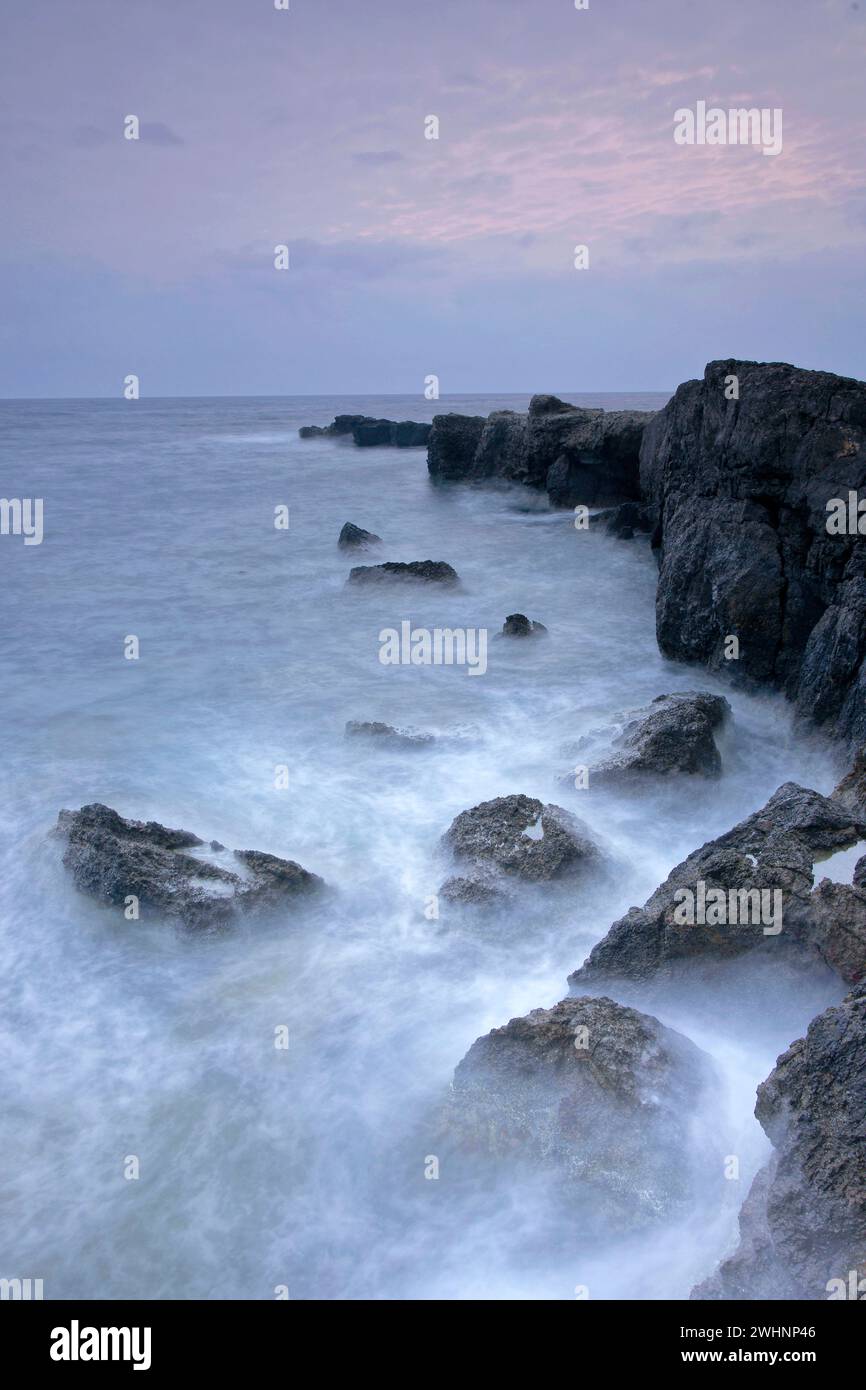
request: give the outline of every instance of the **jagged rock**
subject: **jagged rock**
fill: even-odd
[[[537,799],[518,794],[496,798],[458,814],[442,838],[443,845],[457,860],[472,864],[482,871],[494,866],[505,874],[531,881],[545,880],[577,872],[598,863],[600,855],[583,822],[556,805],[544,805]]]
[[[717,778],[721,771],[721,759],[713,735],[731,713],[728,701],[722,697],[705,692],[686,692],[658,696],[650,705],[628,717],[622,730],[613,740],[613,746],[621,751],[590,768],[590,786],[626,783],[649,776],[694,775]]]
[[[381,538],[377,535],[357,526],[347,521],[342,528],[338,540],[339,547],[345,549],[356,548],[365,549],[373,545],[381,543]]]
[[[857,751],[853,767],[833,791],[833,798],[850,808],[859,816],[866,820],[866,746]]]
[[[63,862],[70,871],[77,888],[106,904],[123,907],[129,895],[137,897],[144,911],[150,908],[195,927],[225,925],[242,911],[280,904],[323,887],[322,880],[291,861],[257,851],[236,851],[230,860],[231,868],[187,852],[205,845],[194,833],[166,828],[158,823],[128,820],[106,805],[95,803],[74,811],[61,811],[56,829],[68,840]],[[220,849],[217,842],[210,843],[212,853]]]
[[[537,1009],[478,1039],[455,1070],[449,1120],[450,1134],[461,1148],[507,1163],[511,1173],[519,1166],[550,1171],[566,1185],[571,1202],[583,1204],[604,1227],[642,1225],[669,1213],[688,1197],[695,1168],[705,1161],[691,1121],[714,1074],[708,1058],[693,1043],[651,1017],[602,997],[563,1000],[550,1010]]]
[[[427,747],[435,742],[434,736],[405,729],[399,729],[381,721],[348,721],[345,726],[346,736],[358,736],[382,741],[388,745],[415,748]]]
[[[801,370],[787,364],[732,361],[710,362],[702,380],[683,383],[668,404],[648,425],[642,441],[640,472],[643,497],[653,516],[660,559],[656,612],[658,641],[663,653],[784,689],[808,718],[830,726],[850,742],[866,742],[866,551],[858,535],[829,535],[827,503],[866,486],[866,384],[829,373]],[[726,641],[731,634],[740,640],[739,660],[726,661]],[[738,380],[738,399],[726,399],[726,382]]]
[[[866,972],[866,893],[861,879],[857,884],[857,868],[865,863],[862,858],[855,869],[855,883],[851,886],[826,879],[821,880],[810,896],[807,907],[808,919],[807,927],[809,943],[829,966],[837,972],[846,983],[855,984],[862,980]]]
[[[641,909],[631,908],[593,949],[584,965],[568,978],[572,988],[582,988],[586,983],[619,979],[644,980],[689,964],[717,962],[757,949],[810,960],[819,957],[835,969],[863,969],[853,964],[855,948],[844,924],[835,922],[827,913],[828,894],[812,893],[814,861],[856,843],[866,832],[866,825],[836,801],[788,782],[771,797],[767,805],[715,840],[709,842],[677,866]],[[727,894],[761,890],[781,892],[782,931],[763,920],[722,924],[685,924],[674,916],[682,913],[681,889],[699,893],[698,882]]]
[[[388,562],[372,566],[358,566],[351,569],[348,582],[355,584],[389,581],[407,581],[433,583],[451,586],[459,583],[459,577],[451,565],[443,561],[424,560],[411,562]]]
[[[775,1147],[773,1158],[757,1175],[740,1215],[740,1245],[737,1251],[691,1293],[694,1300],[864,1298],[866,1294],[866,1182],[863,1175],[866,1150],[866,987],[860,985],[840,1005],[829,1008],[811,1023],[806,1034],[782,1054],[769,1078],[759,1086],[755,1114]]]
[[[486,419],[448,415],[434,417],[428,452],[428,466],[431,476],[472,481],[499,479],[547,490],[553,505],[570,506],[580,503],[603,506],[639,497],[638,461],[642,433],[653,412],[613,412],[575,407],[552,396],[533,396],[527,414],[505,411],[494,412]]]
[[[300,438],[352,435],[355,444],[360,447],[384,446],[407,447],[424,447],[428,442],[431,429],[431,424],[411,421],[394,421],[359,415],[339,415],[329,427],[307,426],[299,429]]]
[[[512,614],[507,616],[501,632],[501,636],[521,638],[548,633],[545,625],[539,622],[528,619],[524,614]]]

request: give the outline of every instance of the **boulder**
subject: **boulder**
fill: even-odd
[[[352,523],[348,522],[343,525],[339,535],[338,544],[341,549],[365,549],[371,546],[381,543],[381,538],[377,535],[357,526]]]
[[[410,748],[428,747],[435,742],[434,736],[410,730],[401,729],[379,721],[353,721],[346,722],[345,731],[347,736],[361,737],[374,740],[390,746]]]
[[[658,696],[651,704],[627,717],[621,730],[613,740],[615,754],[590,768],[589,785],[625,784],[649,777],[680,775],[694,775],[713,778],[720,775],[722,761],[713,736],[730,714],[730,706],[724,697],[705,692],[692,691]]]
[[[734,1254],[720,1264],[718,1271],[691,1292],[695,1300],[771,1299],[862,1300],[866,1297],[866,1182],[863,1163],[866,1152],[866,986],[860,985],[840,1004],[821,1013],[810,1025],[806,1034],[781,1055],[771,1075],[758,1089],[755,1114],[774,1146],[774,1156],[756,1177],[740,1215],[740,1245]]]
[[[372,566],[356,566],[351,569],[348,582],[354,584],[366,584],[391,581],[434,583],[454,587],[459,581],[459,577],[451,565],[443,561],[424,560],[411,562],[388,562]]]
[[[765,364],[730,360],[709,363],[702,379],[681,385],[668,405],[646,426],[641,447],[640,476],[643,498],[653,518],[660,565],[656,607],[657,640],[664,655],[725,670],[742,679],[783,689],[808,719],[827,726],[852,743],[866,742],[866,552],[857,534],[828,534],[828,503],[866,487],[866,383],[778,363]],[[739,659],[726,660],[728,637],[739,638]],[[738,399],[727,399],[732,378],[738,382]]]
[[[539,622],[528,619],[525,615],[517,613],[507,616],[501,632],[501,636],[521,638],[541,635],[547,633],[547,627]]]
[[[852,935],[851,922],[858,917],[859,905],[846,904],[848,918],[834,919],[831,909],[833,895],[819,889],[813,894],[813,862],[854,844],[866,834],[866,825],[839,803],[791,783],[786,783],[755,813],[681,862],[641,908],[632,907],[593,949],[584,965],[568,978],[573,989],[582,989],[587,983],[623,979],[643,981],[678,970],[686,965],[713,964],[752,951],[777,952],[776,960],[822,961],[848,978],[859,978],[866,963],[860,926]],[[709,911],[710,921],[697,921],[702,884],[705,905],[710,890],[721,890],[728,905],[735,894],[736,912],[719,924]],[[752,895],[747,912],[745,895],[756,890],[766,891],[765,905],[774,913],[777,900],[781,905],[781,926],[754,911],[759,901]],[[693,895],[695,922],[682,921],[686,890]]]
[[[460,1148],[507,1164],[511,1174],[520,1169],[549,1172],[565,1185],[573,1217],[579,1209],[607,1230],[638,1227],[671,1214],[688,1198],[694,1175],[705,1160],[692,1119],[714,1077],[709,1059],[686,1038],[647,1015],[603,997],[565,999],[550,1009],[537,1009],[478,1039],[455,1070],[449,1130]]]
[[[448,903],[475,908],[482,908],[486,909],[504,905],[509,901],[508,895],[497,883],[486,877],[477,876],[453,876],[446,880],[439,889],[439,896]]]
[[[219,864],[206,856],[204,841],[188,831],[170,829],[158,823],[128,820],[106,806],[95,802],[76,811],[61,811],[56,829],[68,841],[63,861],[78,889],[103,903],[123,908],[129,896],[138,897],[141,909],[180,919],[188,927],[222,926],[249,909],[281,906],[324,886],[321,880],[294,862],[257,851],[238,851]],[[207,849],[212,856],[222,851],[215,841]]]
[[[576,873],[598,864],[601,855],[583,822],[558,806],[544,805],[537,799],[518,794],[496,798],[458,814],[442,838],[443,845],[457,860],[484,871],[492,868],[527,881],[547,880]]]

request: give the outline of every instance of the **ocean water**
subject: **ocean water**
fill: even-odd
[[[566,978],[620,913],[644,900],[679,859],[753,810],[789,778],[828,791],[837,771],[829,747],[795,729],[782,699],[731,692],[717,678],[664,661],[654,639],[655,564],[646,541],[618,542],[519,490],[431,486],[423,450],[357,449],[347,440],[299,440],[297,427],[347,411],[423,420],[442,410],[524,409],[528,398],[322,398],[0,402],[3,495],[44,498],[44,543],[0,536],[5,797],[0,806],[0,1089],[0,1276],[43,1278],[46,1298],[273,1298],[280,1287],[294,1298],[572,1299],[577,1284],[610,1299],[685,1297],[735,1241],[737,1209],[769,1147],[752,1115],[755,1085],[815,1012],[843,992],[818,971],[795,990],[772,982],[757,1005],[745,984],[717,999],[685,990],[655,999],[652,1011],[706,1049],[717,1067],[718,1091],[706,1117],[720,1161],[686,1218],[625,1242],[587,1243],[563,1214],[555,1241],[539,1244],[539,1194],[518,1184],[476,1190],[423,1176],[454,1067],[479,1034],[566,995]],[[50,832],[60,809],[98,800],[128,815],[296,859],[333,888],[325,903],[221,936],[190,936],[159,920],[128,921],[75,892]],[[615,868],[601,884],[527,890],[513,911],[480,925],[445,907],[430,921],[424,909],[448,872],[437,843],[456,813],[482,800],[518,790],[566,806],[587,821]],[[661,693],[699,687],[728,693],[734,716],[722,739],[724,775],[640,796],[565,788],[569,743]],[[484,676],[456,667],[387,667],[378,660],[381,629],[412,625],[498,629],[514,610],[546,623],[543,643],[490,643]],[[447,559],[461,574],[460,589],[345,589],[351,559],[335,543],[347,519],[382,536],[381,559]],[[380,720],[441,735],[423,751],[386,750],[343,736],[347,719]],[[572,397],[581,404],[654,409],[664,396]],[[740,1157],[740,1181],[721,1180],[723,1158]],[[274,529],[274,507],[290,507],[290,529]],[[139,660],[123,657],[128,636],[139,638]]]

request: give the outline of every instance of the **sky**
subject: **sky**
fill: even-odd
[[[414,393],[435,373],[442,393],[669,390],[716,358],[776,359],[866,378],[866,0],[592,0],[581,10],[570,0],[290,0],[286,10],[269,0],[0,0],[0,396],[121,396],[125,376],[139,375],[142,395]],[[783,147],[775,157],[753,144],[677,144],[674,112],[701,103],[782,111]],[[288,246],[289,269],[275,268],[275,247]],[[139,140],[124,138],[129,115],[139,119]],[[575,268],[575,246],[588,247],[588,266]],[[426,139],[430,115],[438,117],[438,139]]]

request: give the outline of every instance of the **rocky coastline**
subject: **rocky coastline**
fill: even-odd
[[[859,858],[850,885],[818,877],[818,862],[866,837],[866,602],[866,566],[857,496],[866,490],[866,383],[790,366],[729,360],[709,363],[701,379],[684,383],[660,412],[585,410],[550,396],[533,396],[526,414],[500,410],[485,418],[443,413],[430,426],[345,415],[300,434],[351,437],[356,445],[428,446],[428,475],[438,485],[508,483],[545,493],[552,507],[573,508],[620,540],[646,536],[657,558],[656,634],[663,655],[790,698],[804,724],[830,733],[853,768],[830,796],[787,782],[762,807],[676,865],[650,898],[615,922],[568,979],[569,993],[556,1007],[513,1019],[475,1042],[455,1072],[447,1125],[457,1146],[555,1173],[564,1190],[626,1232],[658,1219],[687,1200],[696,1167],[715,1160],[687,1125],[688,1106],[711,1085],[711,1063],[692,1041],[617,999],[627,985],[689,974],[707,986],[737,958],[768,959],[781,971],[821,966],[838,982],[840,996],[780,1058],[758,1090],[755,1114],[774,1148],[741,1209],[739,1246],[692,1291],[693,1299],[826,1298],[866,1277],[866,857]],[[226,926],[253,910],[268,912],[325,890],[322,880],[297,864],[260,851],[237,851],[94,804],[59,816],[65,864],[77,889],[114,908],[142,907],[193,928]],[[549,878],[571,882],[605,870],[607,856],[588,825],[563,808],[516,792],[463,810],[441,834],[440,848],[452,871],[439,893],[457,914],[483,914]],[[719,777],[723,763],[716,737],[730,714],[724,698],[698,689],[659,697],[598,734],[605,751],[566,749],[570,758],[587,756],[587,785],[626,787],[637,797],[646,781]],[[411,583],[445,591],[459,587],[458,574],[443,560],[356,565],[347,577],[351,589]],[[428,745],[432,736],[371,720],[352,720],[345,734],[399,752]],[[341,550],[379,547],[381,537],[347,522],[338,540]],[[544,625],[519,613],[507,616],[503,637],[548,636]]]

